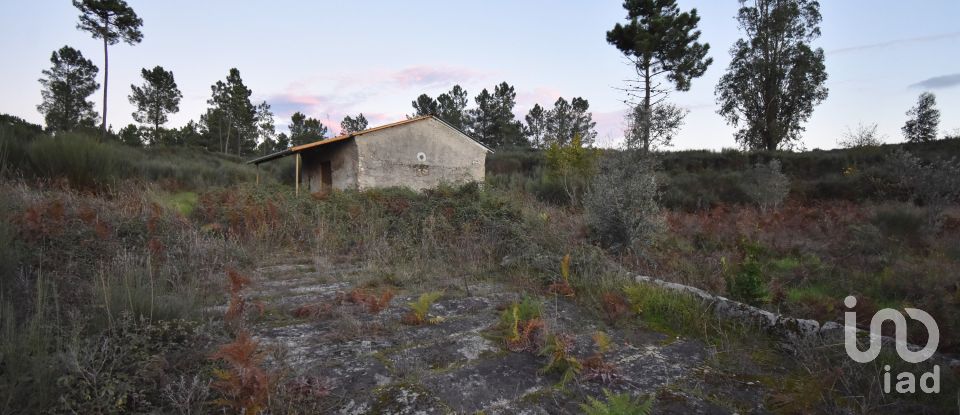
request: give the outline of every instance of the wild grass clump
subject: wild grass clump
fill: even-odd
[[[671,333],[697,337],[703,337],[712,318],[712,314],[705,304],[691,295],[649,284],[636,283],[624,287],[624,292],[632,307],[634,312],[653,328]]]

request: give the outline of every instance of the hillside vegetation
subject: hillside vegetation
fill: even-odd
[[[850,151],[760,154],[693,152],[663,153],[656,162],[660,208],[646,211],[654,220],[646,243],[620,246],[598,240],[585,193],[570,192],[550,170],[542,153],[501,151],[489,159],[487,185],[447,186],[421,193],[392,189],[296,196],[281,180],[288,171],[262,171],[261,186],[254,185],[255,170],[228,157],[189,149],[137,149],[78,135],[24,137],[2,129],[0,243],[5,247],[0,265],[0,324],[0,412],[102,412],[203,411],[236,404],[237,395],[213,380],[240,363],[214,358],[244,344],[242,319],[332,318],[319,308],[260,310],[238,292],[250,283],[242,276],[256,266],[290,257],[324,258],[339,264],[360,264],[368,287],[386,287],[408,296],[443,290],[446,296],[467,296],[481,283],[496,281],[533,296],[571,301],[613,330],[651,330],[697,339],[719,351],[716,368],[741,367],[729,359],[729,351],[749,348],[752,358],[789,371],[790,387],[761,381],[778,392],[785,413],[844,408],[913,408],[953,404],[924,397],[898,398],[875,393],[871,381],[877,367],[847,368],[842,348],[816,354],[800,350],[805,366],[794,366],[796,357],[752,336],[752,328],[703,323],[701,306],[694,299],[636,287],[629,275],[638,273],[689,284],[788,314],[827,321],[840,319],[843,295],[857,294],[866,316],[879,307],[917,306],[933,314],[941,328],[941,352],[955,352],[960,340],[958,317],[960,241],[955,201],[931,215],[932,201],[918,199],[888,165],[895,161],[895,147]],[[562,337],[525,337],[519,330],[515,346],[551,355],[544,375],[585,380],[601,372],[578,372]],[[261,389],[267,406],[300,401],[292,412],[327,402],[325,393],[307,396],[290,373],[264,366],[272,381]],[[784,199],[765,207],[755,199],[756,164],[780,159],[790,187]],[[946,141],[906,149],[922,158],[921,165],[943,162],[958,143]],[[715,404],[733,411],[741,404],[714,400]],[[355,301],[375,305],[361,290]],[[594,192],[600,181],[588,184],[583,192]],[[599,154],[602,163],[618,153]],[[834,365],[845,365],[843,373],[832,372]]]

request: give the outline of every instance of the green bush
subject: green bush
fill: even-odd
[[[723,261],[724,273],[726,278],[727,292],[733,299],[750,305],[759,306],[768,301],[767,280],[764,275],[765,269],[759,258],[763,251],[763,247],[745,241],[744,246],[745,254],[743,262],[732,268],[728,267],[725,260]]]
[[[658,194],[654,162],[651,158],[636,154],[625,153],[606,157],[600,172],[595,178],[584,199],[584,218],[593,239],[602,246],[618,251],[632,249],[639,252],[651,245],[655,236],[662,228],[660,208],[657,201]]]

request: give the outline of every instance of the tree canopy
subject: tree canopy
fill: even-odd
[[[749,6],[747,0],[741,0],[737,20],[746,37],[737,41],[731,49],[731,63],[716,88],[717,101],[720,106],[718,112],[730,124],[739,128],[734,138],[745,148],[772,150],[789,147],[800,140],[804,122],[812,115],[814,107],[827,97],[824,51],[820,48],[814,49],[809,44],[820,36],[819,24],[822,19],[818,2],[814,0],[753,0]]]
[[[136,106],[136,110],[132,115],[137,122],[144,124],[151,124],[154,128],[154,140],[159,140],[160,126],[168,121],[168,114],[179,112],[179,105],[182,95],[175,81],[173,71],[167,71],[159,65],[150,70],[145,68],[140,71],[144,82],[143,86],[131,85],[132,92],[129,98],[130,103]]]
[[[917,105],[911,108],[906,114],[910,117],[902,128],[903,133],[908,142],[925,142],[932,141],[936,139],[940,116],[940,112],[936,107],[936,99],[934,94],[929,92],[924,92],[919,96]]]
[[[291,122],[288,126],[290,133],[289,139],[292,146],[296,146],[322,140],[326,137],[329,131],[327,127],[318,120],[314,118],[306,117],[302,112],[295,112],[291,118]]]
[[[341,123],[341,134],[348,134],[366,130],[368,125],[368,121],[361,112],[357,117],[345,116]]]
[[[50,55],[51,68],[42,71],[44,77],[39,80],[42,86],[41,94],[43,102],[36,107],[44,116],[47,129],[53,131],[69,131],[81,126],[93,127],[97,116],[92,103],[87,99],[100,87],[95,79],[98,69],[91,61],[85,58],[79,51],[68,46],[64,46]]]
[[[638,78],[628,83],[626,90],[629,104],[638,106],[640,118],[636,126],[643,149],[649,149],[651,143],[652,115],[656,107],[667,97],[671,88],[680,91],[689,91],[692,79],[702,76],[712,62],[712,58],[708,58],[709,44],[699,42],[700,32],[697,28],[700,18],[695,8],[687,12],[680,12],[675,0],[625,0],[623,6],[627,11],[627,24],[618,23],[606,35],[606,39],[632,61]]]

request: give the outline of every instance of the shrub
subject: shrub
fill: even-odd
[[[570,200],[574,203],[578,203],[583,190],[590,181],[594,173],[596,163],[599,153],[596,149],[582,146],[581,136],[576,135],[567,144],[553,143],[545,153],[546,164],[549,177],[556,179],[561,183]]]
[[[754,254],[748,252],[744,260],[736,270],[727,270],[725,259],[723,262],[728,294],[735,300],[751,305],[758,306],[766,302],[768,294],[761,264],[756,258]]]
[[[779,160],[773,159],[766,164],[758,163],[752,168],[745,179],[743,186],[743,190],[756,205],[763,211],[778,207],[786,197],[790,189],[790,182],[788,178],[781,170],[781,164]]]
[[[190,350],[196,333],[194,324],[181,320],[152,323],[143,317],[137,318],[129,314],[124,314],[113,327],[100,336],[87,338],[68,350],[65,356],[66,373],[57,382],[60,389],[59,410],[72,413],[118,413],[147,412],[163,403],[162,395],[156,386],[162,379],[162,372],[158,371],[158,363],[166,360],[165,354],[178,349]]]
[[[911,200],[928,210],[928,222],[934,229],[938,229],[942,223],[942,213],[948,206],[960,202],[960,160],[954,158],[931,161],[927,163],[923,163],[920,158],[907,151],[897,151],[891,157],[888,165],[895,174],[897,183],[911,193]]]
[[[927,218],[924,214],[923,210],[909,205],[902,204],[900,205],[892,205],[882,206],[877,209],[871,222],[880,230],[883,235],[902,241],[919,241],[924,235],[924,231],[927,226]]]
[[[861,123],[854,129],[847,128],[837,144],[844,148],[853,148],[879,146],[883,143],[885,137],[877,132],[878,126],[876,123],[865,125]]]
[[[590,231],[591,238],[602,246],[617,251],[632,249],[641,250],[650,246],[655,235],[663,227],[657,200],[658,192],[653,160],[649,156],[631,152],[607,156],[584,199],[584,219]]]

